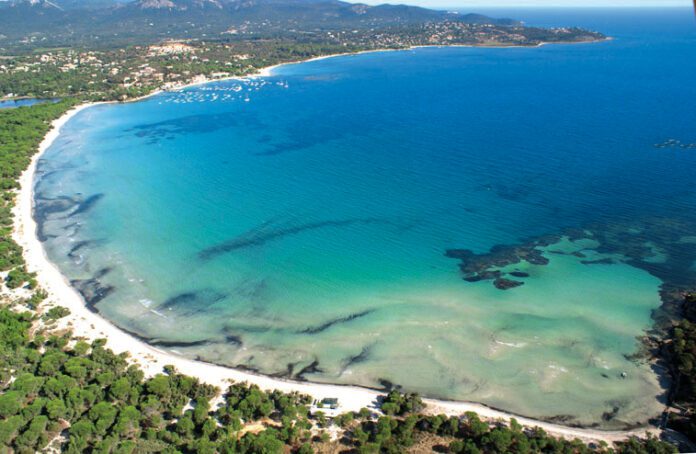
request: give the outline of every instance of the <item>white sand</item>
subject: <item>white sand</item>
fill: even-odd
[[[334,397],[339,399],[340,411],[357,411],[364,407],[375,409],[377,398],[384,393],[357,387],[308,383],[277,379],[187,359],[152,347],[122,331],[105,319],[87,309],[82,298],[55,266],[48,259],[43,248],[36,235],[36,224],[32,216],[34,180],[37,161],[59,135],[61,127],[80,111],[96,103],[82,105],[71,110],[55,121],[51,130],[43,140],[29,167],[20,178],[21,188],[17,195],[17,203],[14,210],[15,218],[13,237],[23,248],[28,270],[37,273],[39,285],[47,291],[49,296],[43,307],[58,305],[67,307],[72,314],[60,320],[59,327],[70,327],[76,336],[89,339],[106,338],[108,347],[118,353],[127,352],[135,363],[139,363],[147,377],[161,372],[164,365],[173,365],[181,373],[196,377],[202,381],[225,389],[230,381],[249,382],[267,390],[276,389],[286,392],[296,391],[317,398]],[[464,402],[441,401],[426,399],[428,413],[437,414],[460,415],[468,411],[476,412],[483,418],[507,420],[514,416],[524,426],[537,426],[554,435],[569,438],[579,438],[585,441],[617,441],[632,435],[643,436],[649,431],[657,433],[656,428],[647,428],[630,431],[604,431],[573,428],[516,416],[489,408],[480,404]]]

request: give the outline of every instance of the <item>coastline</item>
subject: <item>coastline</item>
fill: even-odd
[[[496,49],[538,48],[549,45],[591,44],[612,41],[612,37],[608,36],[600,40],[569,42],[540,42],[535,45],[490,45],[460,44],[438,44],[416,45],[400,48],[380,48],[358,51],[351,51],[324,55],[279,63],[258,69],[256,72],[245,75],[233,75],[216,78],[211,78],[204,75],[194,76],[193,80],[182,83],[168,83],[154,89],[150,93],[131,99],[107,101],[98,101],[86,103],[86,107],[102,104],[127,103],[137,102],[165,92],[182,90],[188,88],[215,82],[250,79],[273,76],[273,70],[283,66],[312,62],[331,58],[353,56],[370,53],[406,51],[431,48],[473,48]],[[0,101],[6,101],[34,99],[26,96],[11,97],[0,97]]]
[[[510,49],[527,48],[534,49],[549,45],[560,45],[591,44],[612,41],[612,37],[608,36],[603,39],[591,41],[565,42],[541,42],[535,45],[497,45],[449,44],[415,45],[402,48],[382,48],[358,51],[330,54],[313,57],[280,63],[261,68],[253,73],[245,75],[239,75],[216,78],[211,78],[201,75],[194,77],[194,80],[184,83],[158,88],[146,95],[135,98],[122,101],[106,101],[93,104],[110,103],[127,103],[140,101],[164,92],[181,90],[196,86],[214,82],[220,82],[230,80],[238,80],[251,79],[263,77],[273,77],[273,71],[283,66],[305,63],[338,57],[343,57],[354,56],[371,53],[409,51],[418,49],[437,48],[473,48],[496,49]]]
[[[46,255],[42,245],[36,236],[36,224],[32,216],[34,179],[37,162],[60,134],[60,130],[71,118],[84,109],[108,102],[94,102],[75,107],[53,122],[52,127],[41,143],[28,168],[20,178],[20,188],[14,210],[15,218],[13,237],[23,249],[29,272],[36,272],[38,283],[50,294],[44,309],[54,305],[66,306],[72,313],[60,320],[57,327],[70,329],[78,336],[89,339],[106,338],[108,347],[117,353],[128,352],[132,361],[140,365],[147,377],[161,372],[164,365],[173,365],[181,373],[195,377],[203,382],[218,386],[223,392],[230,380],[253,383],[264,389],[276,389],[286,392],[294,391],[310,395],[315,398],[335,397],[339,399],[339,412],[356,411],[363,407],[374,408],[377,400],[384,392],[353,386],[321,384],[276,379],[235,369],[187,359],[153,347],[137,339],[88,309],[82,298]],[[624,431],[609,431],[575,428],[519,416],[474,403],[424,399],[428,406],[425,413],[437,414],[458,415],[468,411],[477,412],[482,418],[508,420],[515,417],[521,425],[532,427],[537,426],[554,435],[591,441],[603,440],[609,442],[621,440],[633,435],[642,436],[657,429],[647,428]],[[268,76],[278,66],[299,62],[289,62],[265,68],[253,75],[227,78],[232,79]],[[143,97],[127,101],[134,102],[158,94],[161,89]],[[191,83],[185,86],[196,85],[225,79],[215,79]],[[318,60],[346,54],[320,56],[306,61]],[[365,51],[376,52],[384,50]]]

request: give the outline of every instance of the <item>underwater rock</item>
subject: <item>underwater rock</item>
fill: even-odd
[[[242,371],[249,372],[257,374],[261,374],[261,370],[257,367],[252,366],[247,364],[238,364],[233,366],[234,368],[239,370]],[[253,356],[249,359],[253,361]]]
[[[361,351],[356,355],[347,357],[343,362],[343,372],[351,366],[357,364],[367,361],[371,353],[372,345],[368,345],[363,347]]]
[[[172,341],[156,339],[149,338],[144,340],[148,343],[153,346],[168,348],[182,348],[202,346],[210,345],[212,342],[211,340],[207,339],[195,341]]]
[[[660,143],[653,144],[655,148],[670,148],[691,149],[696,149],[696,143],[684,143],[677,139],[672,138]]]
[[[183,316],[192,315],[200,312],[209,310],[211,306],[225,299],[229,295],[209,289],[204,289],[180,293],[168,299],[161,304],[157,306],[158,310],[163,311],[174,312],[178,315]]]
[[[294,371],[295,368],[298,363],[287,363],[285,371],[273,373],[274,374],[269,374],[270,377],[277,378],[284,378],[289,379],[293,377]]]
[[[76,252],[92,243],[92,241],[88,240],[84,240],[86,241],[80,241],[76,243],[75,244],[70,250],[67,254],[68,257],[73,259],[77,258],[76,253]]]
[[[319,362],[317,358],[313,362],[303,368],[295,375],[295,379],[302,380],[306,380],[305,374],[319,374],[324,372],[319,366]]]
[[[379,378],[378,381],[379,384],[385,392],[386,391],[398,390],[402,389],[402,386],[394,383],[389,380],[381,378]]]
[[[523,282],[517,281],[512,280],[504,278],[498,278],[494,280],[494,285],[497,289],[502,290],[506,290],[520,286],[524,284]]]
[[[66,212],[75,207],[78,203],[77,201],[67,196],[61,196],[54,198],[47,198],[37,195],[36,200],[35,198],[36,204],[34,210],[35,218],[43,220],[49,215],[52,214]]]
[[[528,273],[517,271],[506,273],[497,268],[503,268],[507,266],[517,264],[523,261],[535,265],[547,265],[550,260],[543,256],[543,251],[539,247],[554,239],[558,240],[558,236],[546,236],[531,241],[527,244],[510,246],[504,245],[496,245],[487,253],[477,254],[467,249],[447,249],[444,256],[460,260],[459,268],[464,275],[463,279],[468,282],[477,282],[483,280],[493,280],[496,288],[504,290],[524,284],[522,282],[505,278],[506,274],[513,277],[522,278],[529,277]]]
[[[586,265],[599,264],[613,264],[615,263],[613,259],[609,258],[601,258],[603,259],[589,260],[581,260],[581,263]]]
[[[253,229],[227,241],[202,250],[198,253],[198,257],[203,260],[210,260],[220,255],[232,252],[241,249],[260,246],[270,241],[276,240],[286,236],[298,234],[306,231],[327,228],[337,228],[350,226],[356,224],[370,224],[375,223],[390,224],[389,222],[374,218],[358,218],[354,219],[334,220],[321,221],[286,227],[274,227],[271,222],[265,223]]]
[[[523,257],[523,260],[526,260],[528,263],[536,265],[546,265],[549,263],[549,259],[543,256],[541,251],[537,249],[533,249],[527,255]]]
[[[241,336],[231,335],[226,335],[225,337],[225,341],[229,344],[234,344],[240,347],[244,344],[243,343]]]
[[[481,276],[477,274],[473,274],[475,275],[471,275],[463,277],[464,280],[468,282],[477,282],[485,279]]]
[[[374,310],[368,310],[348,315],[348,316],[337,318],[326,322],[320,325],[313,327],[309,327],[304,329],[297,332],[297,334],[316,334],[327,330],[335,325],[352,321],[356,319],[364,317],[374,312]]]
[[[614,406],[611,410],[611,411],[604,412],[602,415],[602,420],[607,422],[613,420],[618,414],[620,410],[620,406]]]
[[[44,231],[46,221],[49,220],[50,215],[67,212],[74,208],[78,202],[71,198],[66,196],[62,196],[54,198],[47,198],[37,194],[35,198],[35,205],[33,211],[33,216],[37,224],[37,236],[40,242],[46,242],[52,236],[46,235]]]
[[[147,139],[149,144],[155,144],[164,139],[172,139],[178,135],[208,133],[227,128],[242,125],[250,129],[256,129],[264,126],[258,119],[248,114],[236,112],[234,113],[215,113],[190,115],[154,123],[140,124],[129,129],[125,132],[132,133],[135,137]]]
[[[566,414],[562,414],[560,415],[556,415],[541,419],[550,422],[559,424],[570,425],[569,423],[575,420],[576,419],[574,416]]]
[[[78,279],[70,281],[71,285],[79,291],[85,301],[87,308],[93,312],[97,313],[99,312],[96,305],[114,291],[115,287],[108,285],[102,285],[100,279],[112,270],[109,268],[102,268],[94,274],[92,278],[80,280]]]
[[[93,208],[97,203],[100,200],[104,197],[104,193],[99,193],[88,197],[88,198],[83,201],[79,202],[76,209],[69,214],[68,217],[73,217],[73,216],[87,212]]]
[[[583,247],[582,251],[566,252],[558,250],[558,254],[568,255],[580,258],[583,265],[624,263],[645,271],[661,280],[659,295],[662,303],[660,308],[652,311],[653,326],[642,339],[642,347],[638,354],[640,358],[662,355],[653,344],[652,338],[661,338],[683,315],[685,296],[696,292],[696,242],[684,241],[696,232],[696,222],[686,217],[674,218],[647,216],[643,218],[634,218],[627,222],[612,222],[588,224],[582,227],[567,228],[555,233],[525,239],[522,244],[508,246],[500,245],[493,248],[487,253],[478,254],[466,249],[449,249],[444,253],[447,257],[460,260],[459,267],[463,274],[463,279],[469,283],[484,280],[493,280],[494,285],[502,290],[524,284],[506,277],[526,277],[515,271],[505,274],[498,269],[525,260],[530,263],[546,265],[549,261],[539,248],[551,246],[564,238],[571,241],[590,240],[597,245],[590,247]],[[590,260],[585,252],[591,250],[595,253],[613,256]],[[655,262],[656,250],[665,258]],[[696,302],[689,306],[696,315]],[[635,360],[629,355],[626,360]],[[651,352],[647,357],[645,352]]]

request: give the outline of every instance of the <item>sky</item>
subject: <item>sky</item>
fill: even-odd
[[[693,5],[692,0],[362,0],[363,2],[371,4],[386,3],[403,3],[428,7],[444,7],[453,8],[482,7],[574,7],[637,7],[641,6],[646,7],[667,7],[682,6],[687,7]]]

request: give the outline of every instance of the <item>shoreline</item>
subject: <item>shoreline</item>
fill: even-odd
[[[137,339],[119,328],[106,319],[88,309],[83,299],[46,255],[43,246],[36,236],[36,224],[33,218],[33,202],[34,178],[38,161],[59,135],[62,127],[79,112],[95,105],[118,102],[116,101],[87,103],[74,107],[52,123],[52,127],[41,143],[28,168],[22,174],[19,180],[20,186],[14,211],[15,216],[13,237],[23,249],[28,271],[37,273],[38,283],[50,294],[44,308],[54,304],[69,308],[71,314],[58,321],[57,329],[71,329],[75,335],[89,339],[106,338],[108,347],[117,353],[128,352],[131,360],[139,365],[148,377],[162,372],[163,366],[171,364],[181,373],[219,387],[224,392],[230,380],[255,384],[264,389],[277,389],[284,392],[296,391],[320,399],[333,396],[339,400],[339,412],[357,411],[364,407],[374,409],[378,398],[386,392],[355,386],[312,383],[273,378],[228,367],[187,359],[172,352],[163,351]],[[552,435],[589,441],[619,441],[631,436],[643,436],[658,429],[650,427],[630,430],[606,431],[565,426],[524,417],[476,403],[430,399],[423,399],[427,406],[425,413],[434,414],[460,415],[468,411],[477,412],[482,418],[509,420],[515,417],[522,426],[540,427]],[[282,65],[300,62],[288,62],[264,68],[254,75],[233,78],[263,77],[271,74],[272,70]],[[159,94],[160,90],[126,102],[134,102]],[[316,57],[305,61],[324,59],[354,53]],[[196,85],[225,79],[214,79],[210,81],[200,81],[188,85]]]
[[[526,48],[535,49],[550,45],[560,45],[591,44],[612,41],[612,37],[607,36],[602,40],[570,42],[541,42],[535,45],[497,45],[449,44],[415,45],[402,48],[382,48],[330,54],[279,63],[261,68],[252,73],[245,75],[233,75],[217,78],[213,78],[203,75],[195,76],[191,81],[183,83],[175,83],[158,87],[148,94],[134,98],[121,101],[102,101],[89,103],[89,105],[138,102],[162,93],[173,92],[200,85],[231,80],[242,80],[273,76],[273,71],[283,66],[299,64],[339,57],[354,56],[371,53],[407,51],[432,48],[472,48],[495,49],[513,49]],[[15,98],[6,98],[10,100]]]
[[[568,45],[601,43],[615,40],[610,36],[606,36],[602,39],[590,40],[585,41],[551,42],[542,41],[534,45],[499,45],[477,44],[431,44],[413,45],[401,48],[380,48],[357,51],[350,51],[324,55],[279,63],[261,68],[252,73],[244,75],[233,75],[217,78],[213,78],[203,75],[194,76],[193,80],[186,82],[170,82],[153,89],[153,91],[145,95],[130,99],[107,101],[96,101],[87,104],[91,105],[117,103],[127,103],[140,101],[164,92],[176,91],[199,85],[230,80],[236,80],[251,79],[261,77],[271,77],[274,70],[282,66],[304,63],[337,57],[359,55],[369,53],[407,51],[425,48],[472,48],[495,49],[510,49],[527,48],[534,49],[549,45]],[[0,98],[0,102],[33,99],[37,99],[27,96],[5,96]],[[64,96],[61,98],[66,99],[71,96]]]

